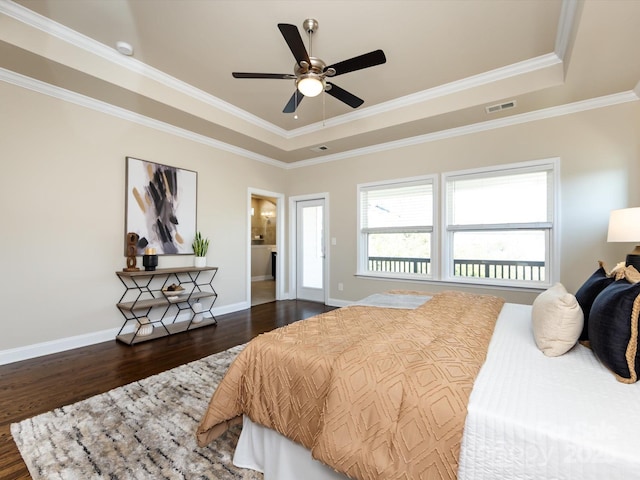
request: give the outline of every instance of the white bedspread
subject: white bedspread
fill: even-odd
[[[470,399],[462,446],[458,476],[459,480],[513,480],[526,479],[627,480],[640,479],[640,384],[629,385],[618,382],[610,372],[604,368],[587,348],[579,345],[563,356],[549,358],[536,349],[531,329],[530,306],[506,304],[498,320],[486,360],[476,381]]]

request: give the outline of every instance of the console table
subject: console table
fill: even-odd
[[[180,267],[157,269],[153,271],[117,271],[116,274],[125,287],[125,291],[116,306],[125,318],[125,320],[116,338],[120,342],[130,345],[206,326],[216,325],[217,321],[211,310],[217,298],[217,294],[212,284],[219,267]],[[180,286],[180,291],[167,291],[170,285]]]

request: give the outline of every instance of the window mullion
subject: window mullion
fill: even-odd
[[[367,234],[374,233],[410,233],[433,232],[433,226],[414,226],[412,227],[386,227],[368,228],[364,228],[360,231]]]
[[[499,230],[535,230],[548,229],[552,228],[552,222],[535,222],[533,223],[518,223],[496,224],[480,224],[472,225],[474,224],[462,225],[447,225],[447,231],[476,231]]]

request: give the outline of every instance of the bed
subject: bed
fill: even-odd
[[[604,367],[587,347],[577,343],[567,354],[556,357],[546,357],[536,347],[531,330],[531,306],[506,303],[498,320],[486,361],[478,377],[469,402],[458,476],[461,480],[566,479],[594,480],[609,479],[640,480],[640,410],[640,385],[619,383],[609,370]]]
[[[577,345],[560,357],[545,357],[536,346],[531,329],[531,306],[504,303],[492,297],[446,292],[432,298],[399,294],[374,296],[360,303],[300,323],[296,328],[313,337],[319,333],[327,316],[338,316],[336,330],[353,321],[362,329],[348,336],[350,346],[338,371],[331,374],[328,386],[314,378],[317,357],[302,368],[307,372],[306,381],[289,375],[270,391],[255,372],[228,372],[229,381],[217,389],[198,431],[198,441],[203,446],[234,422],[244,422],[234,461],[236,465],[264,472],[266,479],[290,480],[304,475],[304,479],[385,478],[458,478],[463,480],[502,479],[592,479],[611,478],[640,479],[640,456],[636,453],[640,441],[639,386],[619,383],[585,346]],[[398,397],[401,404],[411,405],[408,413],[394,407],[381,415],[394,417],[390,425],[379,425],[379,419],[367,399],[389,389],[394,370],[384,370],[368,390],[360,390],[341,407],[334,397],[346,394],[331,382],[354,382],[350,362],[363,343],[372,344],[385,356],[391,347],[405,357],[409,351],[400,347],[409,339],[402,335],[393,337],[392,346],[375,343],[386,337],[397,335],[398,325],[408,326],[410,348],[440,352],[437,363],[418,355],[416,375],[429,385],[428,390],[447,390],[446,394],[410,399],[405,385]],[[295,390],[299,381],[311,382],[315,401],[279,397],[280,392]],[[454,321],[438,331],[442,309],[451,309],[450,303],[461,305],[451,316]],[[273,342],[290,342],[291,351],[302,341],[285,339],[288,328],[268,334]],[[254,398],[270,398],[273,403],[260,414],[251,404]],[[284,426],[272,409],[281,409],[284,403],[287,417],[294,417],[293,426]],[[244,362],[252,364],[270,352],[249,349]],[[424,378],[426,370],[447,370],[446,381]],[[381,358],[366,352],[367,363],[374,363]],[[304,416],[310,418],[312,425],[300,426]],[[289,360],[280,356],[276,363],[286,365]],[[448,356],[451,349],[460,351],[455,358]],[[320,345],[319,350],[331,350],[332,345]],[[423,435],[427,429],[434,442]],[[330,435],[323,439],[325,426]],[[427,424],[417,418],[427,416]],[[461,344],[456,336],[466,337]]]

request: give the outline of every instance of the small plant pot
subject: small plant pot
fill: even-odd
[[[197,268],[201,268],[206,267],[206,257],[200,257],[196,256],[195,258],[194,256],[194,266]]]

